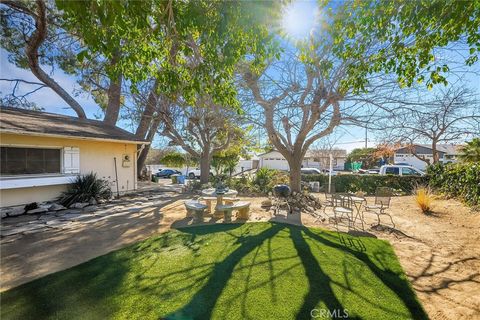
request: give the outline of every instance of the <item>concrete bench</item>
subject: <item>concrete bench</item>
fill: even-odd
[[[203,222],[203,218],[205,209],[207,209],[207,205],[201,204],[200,202],[189,200],[191,201],[185,201],[185,206],[187,210],[187,217],[193,217],[194,222]]]
[[[231,197],[227,197],[223,198],[223,200],[226,205],[232,205],[236,202],[240,201],[240,199]]]
[[[205,201],[207,206],[207,212],[210,213],[212,212],[212,201],[216,201],[218,199],[215,197],[203,196],[199,198],[199,201]]]
[[[234,210],[238,210],[237,218],[239,219],[243,219],[247,220],[249,217],[250,202],[244,201],[239,201],[234,204],[230,204],[220,205],[216,207],[217,212],[223,212],[224,214],[224,221],[226,222],[230,222],[231,220],[232,213]]]

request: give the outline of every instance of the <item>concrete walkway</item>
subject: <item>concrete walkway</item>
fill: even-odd
[[[173,222],[183,219],[184,210],[171,210],[166,218],[162,211],[170,206],[183,206],[181,200],[187,196],[172,192],[147,191],[140,194],[115,200],[107,204],[86,210],[66,210],[62,212],[38,215],[27,215],[2,219],[0,244],[1,266],[0,276],[1,280],[0,292],[32,280],[76,265],[125,246],[132,243],[145,239],[154,234],[168,230]]]

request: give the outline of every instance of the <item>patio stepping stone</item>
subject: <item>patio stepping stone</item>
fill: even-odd
[[[76,202],[78,203],[73,203],[73,204],[69,206],[69,208],[76,209],[82,209],[90,204],[87,202]]]
[[[29,210],[25,213],[27,214],[32,214],[43,213],[48,211],[48,209],[44,207],[40,207],[35,209]]]
[[[44,225],[34,224],[25,224],[25,225],[18,227],[13,228],[4,230],[2,230],[1,234],[2,236],[6,236],[23,233],[27,231],[29,231],[37,229],[44,228]]]

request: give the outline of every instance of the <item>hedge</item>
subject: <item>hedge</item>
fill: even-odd
[[[432,165],[428,168],[427,173],[429,177],[429,184],[435,191],[443,194],[449,197],[456,197],[463,201],[468,205],[473,206],[480,206],[480,163],[450,163],[445,165],[441,164]]]
[[[380,187],[389,187],[395,190],[395,191],[408,194],[412,192],[417,185],[427,184],[428,180],[428,177],[410,176],[380,175],[368,175],[349,174],[345,175],[340,175],[332,176],[332,182],[335,186],[336,192],[353,192],[362,191],[369,195],[374,195],[377,188]],[[328,175],[302,175],[302,180],[306,182],[319,181],[321,186],[328,184]]]

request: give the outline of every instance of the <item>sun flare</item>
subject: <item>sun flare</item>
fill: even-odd
[[[285,34],[288,38],[292,38],[296,40],[303,40],[309,37],[317,24],[317,13],[318,9],[315,2],[301,1],[295,1],[285,6],[282,13],[281,29],[283,34]]]

